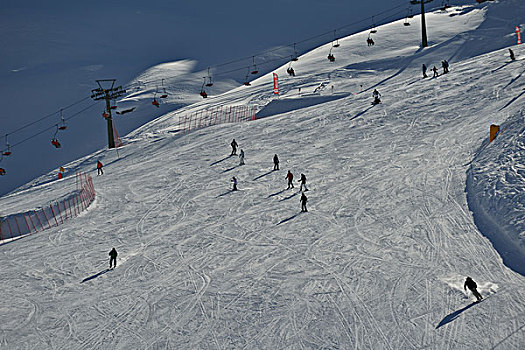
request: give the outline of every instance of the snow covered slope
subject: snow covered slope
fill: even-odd
[[[284,99],[297,99],[297,105],[322,82],[330,83],[320,96],[340,93],[346,97],[305,107],[247,123],[217,125],[185,134],[177,130],[178,115],[211,105],[256,104],[263,106],[272,101],[271,75],[160,118],[127,135],[127,145],[119,151],[101,151],[69,165],[72,170],[90,170],[97,158],[106,163],[105,174],[94,179],[98,198],[84,215],[62,226],[0,246],[2,271],[0,343],[5,348],[136,349],[266,348],[337,349],[487,348],[519,349],[525,341],[524,277],[506,266],[490,241],[479,231],[470,212],[465,191],[468,170],[488,135],[489,124],[503,122],[523,109],[523,81],[514,74],[524,61],[508,63],[506,48],[456,60],[458,48],[472,46],[466,51],[479,52],[485,44],[474,40],[475,28],[493,20],[490,8],[525,14],[525,4],[513,0],[491,5],[488,11],[464,8],[428,15],[428,24],[435,29],[430,48],[418,49],[417,18],[408,29],[399,21],[378,28],[374,47],[366,47],[366,32],[341,40],[334,63],[327,62],[328,45],[303,55],[295,65],[297,77],[285,77],[285,67],[278,69]],[[308,176],[308,213],[300,213],[299,189],[286,190],[286,170]],[[450,73],[431,79],[421,79],[420,64],[437,65],[445,58],[451,62]],[[475,280],[486,300],[476,305],[462,286],[467,274]],[[50,191],[19,193],[18,201],[46,202]],[[238,158],[229,156],[231,139],[235,138],[246,154],[246,165],[239,166]],[[108,252],[113,246],[119,251],[118,268],[108,271]],[[382,93],[382,103],[372,107],[370,94],[375,87]],[[230,192],[230,177],[239,178],[239,191]],[[272,156],[278,153],[282,170],[273,171]],[[525,55],[523,47],[512,47],[519,59]]]

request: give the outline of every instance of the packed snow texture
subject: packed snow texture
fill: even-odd
[[[470,166],[477,207],[514,215],[505,230],[518,230],[524,217],[516,186],[502,186],[524,180],[518,166],[507,161],[522,151],[522,131],[517,124],[523,108],[523,80],[514,74],[523,67],[525,48],[512,46],[519,60],[508,64],[507,48],[485,52],[487,31],[479,41],[476,27],[489,26],[492,40],[500,40],[514,28],[501,20],[501,15],[525,15],[525,3],[512,0],[481,6],[451,9],[427,14],[431,46],[419,49],[419,19],[414,17],[409,28],[401,20],[377,28],[374,47],[366,46],[367,31],[341,39],[334,63],[327,60],[330,43],[301,56],[294,65],[297,77],[286,77],[286,65],[278,69],[282,98],[300,98],[297,91],[311,92],[324,81],[345,97],[295,110],[272,111],[274,116],[244,123],[216,125],[184,134],[175,129],[180,115],[208,106],[242,104],[263,106],[274,100],[270,73],[251,83],[158,118],[124,137],[126,145],[119,150],[103,150],[67,166],[72,171],[91,171],[99,158],[105,165],[105,174],[94,178],[97,198],[84,215],[63,225],[1,246],[2,283],[0,305],[0,345],[10,349],[41,348],[95,349],[255,349],[359,349],[472,348],[521,349],[525,341],[525,278],[504,264],[498,251],[474,223],[483,210],[470,212],[465,191]],[[300,189],[286,190],[286,170],[307,176],[308,213],[300,213]],[[50,191],[14,193],[8,200],[31,203],[49,201]],[[421,65],[438,66],[443,58],[450,61],[450,73],[422,80]],[[484,300],[477,304],[462,284],[467,275],[475,280]],[[509,125],[494,143],[486,146],[489,124]],[[245,152],[245,166],[230,154],[229,144],[234,137]],[[112,246],[119,252],[117,269],[107,269]],[[371,93],[376,87],[382,95],[382,103],[373,107]],[[493,181],[506,173],[516,176],[495,187]],[[280,171],[273,171],[272,156],[279,154]],[[239,191],[231,191],[231,177],[239,179]],[[475,52],[481,56],[457,56],[458,52]],[[50,179],[51,174],[34,181],[31,186]],[[60,188],[60,182],[52,182],[45,188]],[[332,94],[327,88],[320,96]]]

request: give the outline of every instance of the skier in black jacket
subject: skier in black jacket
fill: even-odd
[[[300,199],[301,205],[301,212],[306,212],[308,211],[306,206],[307,200],[308,200],[306,196],[303,191]]]
[[[468,288],[474,295],[476,297],[478,302],[482,300],[483,298],[479,292],[477,290],[477,286],[476,282],[471,279],[471,277],[467,277],[464,284],[464,289]]]
[[[117,256],[118,254],[115,248],[111,248],[113,249],[109,252],[110,260],[110,269],[113,268],[115,268],[117,263]],[[115,264],[112,264],[113,263]]]
[[[274,165],[274,169],[272,170],[279,170],[279,159],[276,153],[273,158]]]

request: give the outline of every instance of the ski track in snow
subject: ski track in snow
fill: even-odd
[[[162,133],[179,120],[172,113],[134,131],[118,162],[105,168],[105,175],[94,178],[97,201],[85,214],[61,226],[0,247],[4,275],[1,301],[0,348],[94,349],[162,349],[201,348],[342,349],[495,348],[518,349],[524,342],[525,305],[521,297],[525,279],[507,268],[488,240],[479,233],[466,204],[465,187],[467,164],[485,136],[493,115],[524,87],[520,79],[508,80],[512,64],[488,73],[502,54],[492,53],[452,64],[450,73],[439,78],[414,81],[414,70],[391,68],[368,74],[365,62],[355,63],[370,50],[386,62],[396,55],[411,55],[397,47],[408,40],[394,34],[400,23],[379,28],[394,36],[372,48],[361,47],[366,34],[342,39],[335,66],[326,66],[325,46],[304,56],[295,65],[302,85],[315,86],[330,74],[340,92],[366,91],[342,99],[242,124],[219,125],[184,134]],[[452,321],[437,327],[449,315],[466,307],[473,298],[443,281],[468,275],[477,281],[486,300],[459,313]],[[267,87],[256,81],[250,89],[240,88],[217,98],[214,103],[250,103],[270,100]],[[308,213],[300,213],[299,189],[285,190],[285,173],[290,168],[296,177],[303,172],[308,176]],[[237,167],[238,157],[225,158],[233,137],[246,152],[246,165]],[[382,103],[371,108],[369,88],[381,82]],[[114,246],[119,251],[118,268],[106,272],[109,249]],[[294,80],[283,78],[282,89],[294,95]],[[271,171],[274,152],[281,158],[280,171]],[[230,192],[232,175],[239,179],[239,191]],[[48,197],[50,192],[31,194],[33,202]],[[444,39],[454,35],[448,24],[443,24]],[[494,284],[502,287],[495,292],[480,287]],[[438,22],[440,14],[432,14],[428,20]],[[458,100],[458,96],[469,97],[469,104]],[[111,160],[116,156],[109,150],[104,156]],[[471,13],[474,22],[479,14]]]

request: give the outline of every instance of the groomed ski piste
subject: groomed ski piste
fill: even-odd
[[[103,150],[67,165],[68,169],[88,172],[94,177],[96,200],[82,215],[62,225],[1,245],[0,349],[512,349],[522,349],[525,342],[525,277],[519,271],[523,258],[524,131],[523,126],[525,48],[512,45],[517,61],[510,61],[507,48],[490,50],[491,45],[512,35],[513,25],[524,23],[525,3],[510,0],[483,7],[456,7],[427,14],[429,48],[419,49],[419,18],[413,17],[410,28],[403,26],[403,20],[378,27],[374,47],[366,46],[367,31],[341,39],[333,64],[326,59],[331,43],[310,51],[293,64],[297,77],[286,77],[286,65],[275,71],[280,76],[280,103],[272,94],[272,72],[251,83],[163,116],[122,138],[126,145],[118,150]],[[210,105],[246,105],[259,104],[263,118],[243,123],[215,125],[184,133],[177,129],[180,115]],[[0,207],[25,211],[53,200],[53,194],[63,195],[63,181],[49,181],[55,176],[48,173],[21,190],[0,199]],[[300,213],[299,174],[307,175],[308,213]],[[480,304],[462,286],[467,275],[475,280],[484,299]],[[239,166],[239,157],[229,156],[232,138],[246,152],[245,165]],[[440,77],[421,79],[421,64],[439,67]],[[488,145],[489,124],[502,125],[500,135]],[[108,271],[111,247],[119,252],[117,268]],[[295,188],[287,191],[285,176],[289,169],[295,176]],[[510,257],[493,244],[494,239],[514,248]],[[105,164],[103,176],[96,176],[95,163],[99,158]],[[374,88],[382,94],[380,105],[371,106]],[[449,60],[451,71],[443,76],[440,61]],[[273,171],[272,155],[280,157],[280,171]],[[324,81],[328,86],[317,96],[311,92]],[[231,177],[239,179],[239,191],[231,191]],[[272,100],[271,113],[262,113]],[[501,12],[514,21],[502,20]]]

